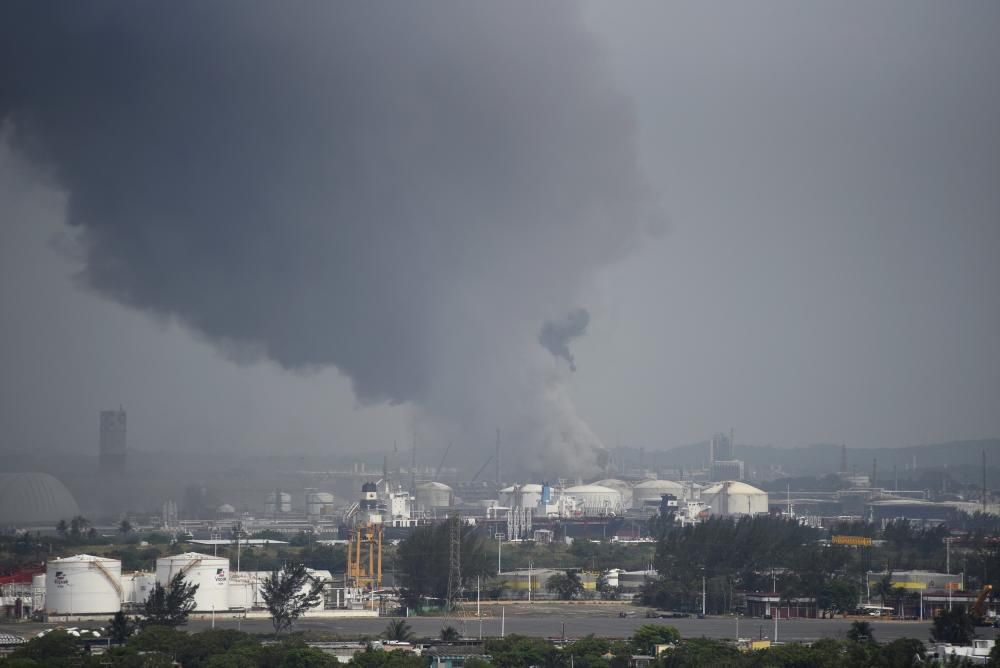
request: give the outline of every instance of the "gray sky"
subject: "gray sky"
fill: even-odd
[[[635,2],[588,5],[584,30],[568,5],[526,16],[523,11],[439,9],[398,22],[358,13],[353,37],[321,10],[304,25],[296,18],[201,16],[205,26],[223,20],[230,32],[211,36],[129,12],[97,39],[106,16],[29,17],[27,25],[69,30],[32,46],[11,38],[2,41],[37,57],[38,72],[0,68],[0,83],[15,81],[0,161],[1,449],[96,449],[97,410],[124,404],[129,411],[130,443],[143,448],[380,449],[412,438],[489,445],[496,425],[547,461],[584,457],[594,443],[675,446],[734,426],[738,441],[792,445],[823,441],[892,446],[1000,435],[1000,267],[1000,79],[1000,8],[994,3],[764,4],[715,6]],[[584,307],[590,314],[586,333],[570,343],[578,371],[537,344],[542,327]],[[361,62],[331,74],[312,63],[347,55]],[[338,86],[363,73],[355,110]],[[319,224],[317,212],[368,224]],[[23,141],[37,131],[50,155]],[[261,54],[241,70],[248,44]],[[326,46],[326,28],[343,40]]]

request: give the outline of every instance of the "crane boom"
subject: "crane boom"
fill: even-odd
[[[442,469],[445,462],[446,458],[452,447],[452,442],[449,442],[439,464],[435,473],[435,480],[439,477],[441,469]]]

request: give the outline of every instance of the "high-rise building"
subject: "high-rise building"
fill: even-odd
[[[100,440],[99,461],[101,473],[107,475],[118,475],[124,473],[127,453],[126,428],[126,413],[122,407],[118,410],[100,411]]]
[[[721,461],[728,461],[733,459],[733,450],[732,437],[723,433],[717,433],[711,439],[709,445],[709,458],[710,462]]]
[[[730,434],[720,433],[714,435],[709,442],[709,476],[712,481],[734,480],[738,481],[744,479],[744,461],[734,459],[733,452],[733,433],[731,429]]]

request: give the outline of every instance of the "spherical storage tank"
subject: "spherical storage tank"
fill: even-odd
[[[445,484],[436,482],[427,482],[417,486],[416,497],[418,507],[427,509],[434,508],[444,508],[452,505],[452,488]]]
[[[51,475],[43,473],[2,473],[0,477],[0,525],[50,524],[79,515],[80,511],[77,503],[73,496],[63,483]]]
[[[712,485],[702,490],[701,500],[711,507],[710,514],[715,515],[729,516],[738,515],[752,515],[768,513],[768,495],[764,491],[742,482],[736,481],[723,481]]]
[[[661,500],[662,494],[671,494],[675,496],[679,499],[685,498],[685,488],[679,483],[668,480],[650,479],[636,484],[633,488],[633,508],[640,508],[645,505],[658,506]]]
[[[229,595],[229,560],[191,552],[157,559],[156,568],[156,581],[165,588],[177,573],[183,572],[186,583],[199,585],[195,599],[195,611],[227,610]]]
[[[587,515],[601,515],[621,512],[623,505],[623,501],[621,493],[613,489],[598,485],[578,485],[565,489],[565,494],[578,500]]]
[[[121,607],[122,598],[121,571],[121,561],[88,555],[77,555],[49,561],[46,568],[45,585],[45,609],[51,615],[116,613]]]

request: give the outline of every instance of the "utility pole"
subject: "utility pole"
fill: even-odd
[[[702,603],[702,616],[706,615],[706,578],[703,574],[703,580]]]

